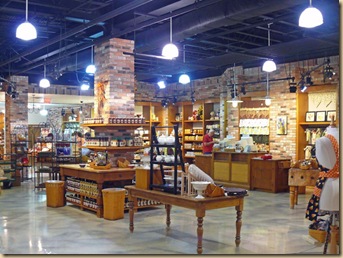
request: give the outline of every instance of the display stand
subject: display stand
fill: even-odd
[[[178,126],[177,124],[173,126],[151,126],[151,132],[152,140],[151,138],[150,161],[150,188],[151,190],[155,188],[161,189],[162,191],[169,192],[175,194],[180,193],[178,186],[178,166],[181,166],[182,171],[185,172],[184,164],[182,156],[181,147],[178,136]],[[171,144],[163,144],[159,143],[157,138],[156,129],[167,129],[169,128],[173,128],[175,137],[175,141]],[[173,148],[174,150],[173,154],[174,158],[173,162],[159,161],[154,160],[154,150],[156,149],[157,155],[161,155],[161,148]],[[162,177],[163,184],[153,184],[154,170],[154,164],[158,164],[160,168],[161,177]],[[173,169],[173,184],[166,184],[165,174],[165,166],[172,167]]]

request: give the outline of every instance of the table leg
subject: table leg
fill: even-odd
[[[241,205],[235,206],[236,212],[236,233],[235,242],[237,248],[239,246],[241,241],[240,239],[240,235],[242,223],[242,216],[243,204]]]
[[[169,228],[171,223],[170,217],[170,213],[172,205],[168,204],[165,204],[166,214],[166,222],[167,228]]]
[[[295,186],[290,186],[290,208],[293,209],[294,209],[294,199],[295,195],[294,197],[295,191]]]
[[[103,216],[103,202],[102,197],[103,199],[102,193],[103,185],[102,181],[100,184],[98,181],[97,186],[98,190],[97,203],[97,216],[98,218],[102,218]]]
[[[202,254],[203,249],[202,248],[203,229],[203,217],[198,217],[197,220],[197,236],[198,240],[197,247],[197,252],[198,254]]]
[[[295,201],[294,201],[296,205],[298,205],[298,201],[299,187],[297,186],[295,186],[295,199],[294,197]]]
[[[128,199],[129,211],[129,221],[130,219],[129,228],[131,233],[133,233],[134,229],[134,200],[131,195],[129,191]]]
[[[197,240],[198,238],[197,247],[197,252],[198,254],[202,254],[203,250],[202,248],[203,230],[203,219],[205,216],[205,210],[196,210],[197,224]]]

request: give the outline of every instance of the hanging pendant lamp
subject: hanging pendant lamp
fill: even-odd
[[[190,83],[190,78],[186,73],[182,73],[184,74],[180,75],[179,79],[179,83],[183,84],[184,85]],[[183,63],[185,66],[185,44],[183,47]]]
[[[20,39],[28,41],[29,40],[36,39],[37,37],[37,33],[36,29],[28,20],[28,0],[26,0],[26,19],[24,23],[20,24],[17,28],[16,33],[16,37]]]
[[[316,8],[312,6],[312,0],[309,0],[310,5],[309,6],[309,7],[304,10],[301,14],[299,18],[299,25],[300,27],[309,28],[313,28],[319,26],[323,24],[323,17],[321,11]]]
[[[228,103],[232,103],[232,107],[236,108],[237,106],[238,108],[238,103],[242,103],[243,101],[239,99],[239,98],[236,93],[236,89],[235,76],[235,71],[233,68],[233,76],[234,80],[233,91],[233,95],[232,99],[227,101]]]
[[[163,47],[162,52],[162,56],[163,56],[169,59],[173,59],[179,56],[179,51],[177,47],[172,42],[172,17],[170,17],[170,43],[167,44]]]
[[[50,82],[46,77],[46,64],[44,64],[44,78],[40,80],[39,85],[41,88],[46,88],[50,87]]]
[[[271,59],[268,59],[268,60],[264,62],[262,69],[263,71],[268,72],[272,72],[276,70],[276,66],[275,62]],[[270,47],[270,25],[272,24],[268,24],[268,47]]]
[[[93,61],[93,47],[92,45],[91,52],[91,64],[87,66],[86,71],[87,74],[94,75],[96,71],[96,68]]]

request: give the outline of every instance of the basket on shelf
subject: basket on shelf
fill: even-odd
[[[323,230],[309,229],[309,235],[315,239],[319,242],[322,243],[324,243],[326,239],[326,236],[327,232]],[[339,243],[339,234],[337,234],[336,237],[336,243]]]

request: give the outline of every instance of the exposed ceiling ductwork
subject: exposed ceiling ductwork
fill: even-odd
[[[3,51],[0,55],[0,75],[4,77],[15,74],[28,75],[33,82],[42,73],[44,64],[47,64],[48,76],[58,68],[62,72],[66,70],[82,71],[89,61],[91,46],[113,37],[119,37],[135,40],[135,64],[136,78],[142,81],[153,82],[157,80],[156,74],[167,74],[170,81],[176,81],[181,72],[190,72],[192,80],[220,74],[227,68],[231,67],[235,64],[247,67],[258,66],[267,58],[274,58],[279,63],[296,61],[339,54],[339,4],[337,0],[318,1],[314,3],[324,14],[324,24],[311,30],[300,28],[297,24],[301,11],[308,6],[308,0],[292,0],[288,1],[270,0],[259,1],[249,0],[204,0],[200,1],[186,0],[124,0],[117,1],[95,0],[84,1],[74,0],[60,0],[52,4],[34,0],[29,0],[30,21],[38,28],[38,39],[33,42],[23,42],[15,38],[13,32],[18,24],[24,20],[24,0],[5,0],[0,3],[0,29],[4,32],[0,36],[0,46]],[[181,52],[180,58],[172,61],[155,58],[160,56],[163,45],[169,41],[169,17],[173,17],[173,41]],[[267,23],[273,23],[271,30],[271,46],[267,47]],[[79,63],[74,63],[77,54]]]

